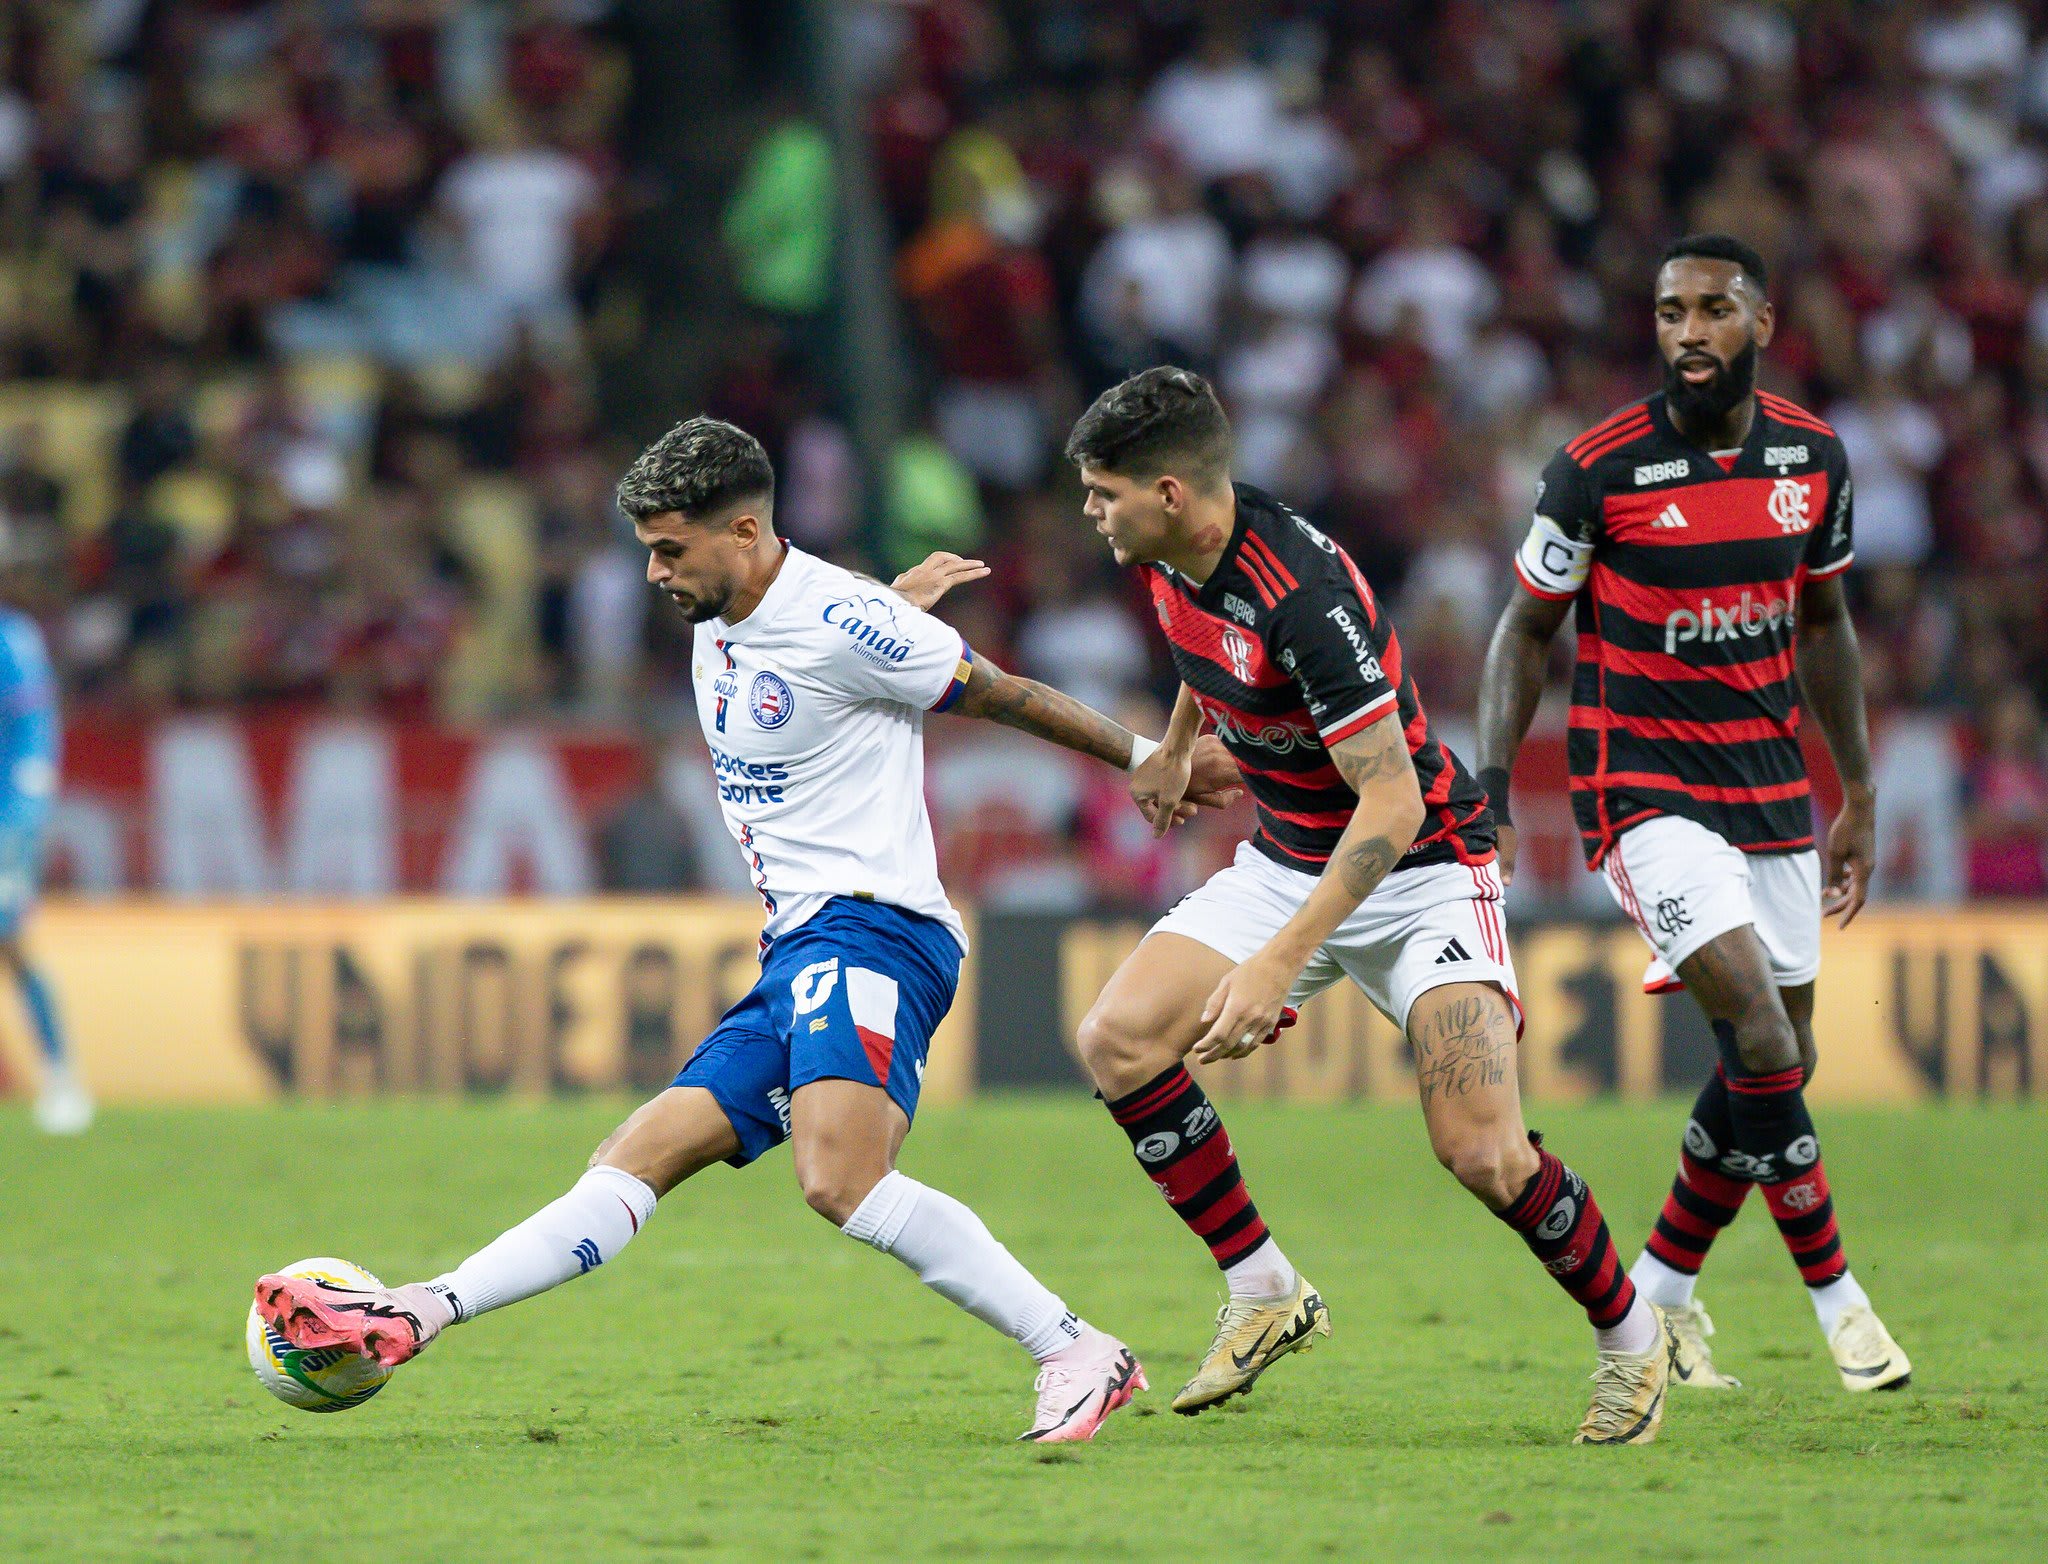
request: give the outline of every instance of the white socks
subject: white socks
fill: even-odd
[[[1231,1297],[1267,1300],[1291,1296],[1299,1284],[1298,1274],[1270,1235],[1224,1272]]]
[[[1679,1272],[1645,1250],[1638,1258],[1630,1272],[1631,1279],[1642,1299],[1666,1307],[1683,1307],[1692,1303],[1697,1276]],[[1851,1274],[1847,1272],[1833,1283],[1807,1289],[1824,1336],[1831,1338],[1842,1315],[1849,1307],[1870,1302],[1867,1296]]]
[[[1090,1333],[1057,1296],[1030,1274],[991,1234],[979,1217],[961,1202],[893,1170],[876,1184],[842,1228],[842,1232],[900,1260],[933,1290],[1022,1345],[1039,1363],[1047,1363]]]
[[[1652,1303],[1669,1308],[1687,1307],[1692,1303],[1697,1276],[1676,1270],[1645,1249],[1631,1269],[1630,1277],[1640,1296]]]
[[[453,1321],[461,1321],[553,1288],[615,1257],[654,1211],[658,1199],[653,1189],[635,1176],[607,1165],[589,1169],[570,1191],[422,1288],[448,1307]]]
[[[1679,1272],[1645,1250],[1631,1269],[1630,1276],[1641,1298],[1664,1307],[1683,1307],[1692,1303],[1697,1276]],[[1834,1282],[1807,1289],[1824,1336],[1831,1339],[1843,1313],[1852,1306],[1869,1303],[1868,1297],[1850,1273],[1846,1272]]]
[[[900,1260],[935,1291],[1018,1342],[1040,1363],[1050,1361],[1094,1334],[1002,1246],[973,1212],[957,1200],[893,1171],[875,1185],[842,1231]],[[586,1172],[569,1192],[433,1281],[404,1288],[409,1305],[446,1315],[439,1324],[463,1321],[553,1288],[615,1257],[655,1210],[657,1196],[646,1183],[620,1170],[601,1165]]]
[[[1597,1350],[1605,1352],[1647,1353],[1657,1346],[1660,1331],[1644,1295],[1639,1291],[1629,1313],[1615,1326],[1595,1329]]]
[[[1868,1297],[1850,1273],[1845,1272],[1837,1281],[1808,1289],[1824,1337],[1831,1340],[1843,1313],[1855,1305],[1869,1305]]]

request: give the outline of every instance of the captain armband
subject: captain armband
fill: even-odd
[[[1515,568],[1524,586],[1537,596],[1554,601],[1567,600],[1577,595],[1589,576],[1595,544],[1574,539],[1549,518],[1538,513],[1515,558]]]

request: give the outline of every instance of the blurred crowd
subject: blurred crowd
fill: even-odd
[[[626,56],[604,36],[606,0],[464,5],[444,0],[18,0],[0,8],[0,555],[11,595],[40,613],[72,698],[128,705],[307,699],[394,710],[492,710],[513,700],[605,691],[629,676],[637,648],[618,605],[638,605],[608,496],[618,457],[599,431],[596,375],[620,300],[610,265],[627,191],[618,127],[630,84]]]
[[[1857,485],[1856,599],[1876,724],[1953,718],[1968,890],[2048,895],[2048,7],[2007,0],[1127,0],[849,0],[827,8],[867,134],[854,169],[811,94],[765,82],[718,233],[738,307],[720,321],[703,404],[763,435],[779,465],[782,525],[805,545],[881,573],[939,547],[985,555],[997,574],[945,606],[978,648],[1106,707],[1154,721],[1171,685],[1139,593],[1086,528],[1058,449],[1070,422],[1104,384],[1164,359],[1213,375],[1238,426],[1238,475],[1279,492],[1347,545],[1390,602],[1435,711],[1466,714],[1540,466],[1557,444],[1657,384],[1649,296],[1659,249],[1685,230],[1731,229],[1768,257],[1779,325],[1762,381],[1830,419],[1849,447]],[[608,368],[641,346],[620,247],[636,188],[621,120],[634,84],[607,0],[15,0],[0,20],[0,567],[45,617],[74,697],[128,706],[308,699],[394,712],[631,714],[674,677],[675,632],[652,618],[608,488],[630,450],[597,414]],[[1113,792],[1009,750],[953,753],[941,736],[934,799],[999,800],[952,862],[984,853],[1024,898],[1156,900],[1177,874],[1129,830]],[[852,173],[871,183],[886,222],[899,346],[912,370],[905,420],[887,450],[861,449],[841,260]]]

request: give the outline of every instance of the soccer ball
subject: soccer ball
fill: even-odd
[[[296,1347],[262,1320],[253,1301],[247,1319],[246,1338],[249,1361],[257,1379],[272,1395],[294,1407],[320,1413],[342,1411],[358,1406],[380,1391],[396,1370],[345,1348],[307,1350]],[[379,1290],[383,1284],[370,1273],[346,1261],[329,1257],[316,1257],[283,1268],[282,1275],[318,1278],[354,1289]]]

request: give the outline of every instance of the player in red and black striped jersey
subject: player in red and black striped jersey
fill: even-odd
[[[1851,564],[1851,489],[1841,442],[1827,425],[1789,402],[1760,392],[1748,432],[1737,446],[1705,453],[1681,433],[1663,396],[1633,404],[1558,450],[1543,472],[1537,520],[1514,564],[1522,588],[1541,600],[1573,606],[1579,644],[1568,737],[1573,799],[1589,867],[1599,868],[1620,834],[1638,822],[1665,813],[1696,821],[1746,853],[1788,853],[1813,847],[1811,792],[1799,743],[1794,653],[1800,599],[1808,584],[1829,581]]]
[[[1231,1293],[1205,1361],[1173,1405],[1190,1414],[1243,1391],[1277,1358],[1329,1332],[1321,1299],[1281,1252],[1252,1201],[1217,1113],[1181,1061],[1243,1056],[1271,1039],[1289,1006],[1347,977],[1410,1038],[1431,1142],[1443,1163],[1522,1238],[1595,1325],[1600,1367],[1580,1442],[1644,1443],[1657,1433],[1668,1374],[1668,1340],[1655,1310],[1636,1296],[1590,1190],[1522,1127],[1514,1059],[1520,1009],[1501,914],[1492,817],[1482,790],[1434,732],[1391,622],[1347,553],[1283,504],[1229,478],[1230,426],[1207,383],[1186,371],[1157,368],[1105,392],[1078,423],[1067,447],[1087,492],[1085,509],[1122,564],[1143,567],[1183,685],[1163,745],[1136,768],[1131,790],[1158,830],[1165,828],[1188,783],[1190,754],[1206,721],[1233,756],[1258,805],[1258,831],[1232,864],[1167,914],[1111,980],[1080,1028],[1079,1052],[1144,1169],[1226,1272]]]
[[[1686,1127],[1681,1170],[1633,1278],[1672,1314],[1681,1383],[1732,1388],[1705,1345],[1712,1328],[1692,1289],[1711,1242],[1758,1183],[1806,1282],[1847,1389],[1903,1385],[1910,1367],[1849,1272],[1802,1087],[1815,1062],[1811,1020],[1822,916],[1838,912],[1845,926],[1862,905],[1874,853],[1874,804],[1857,647],[1841,582],[1853,558],[1853,490],[1841,442],[1823,419],[1754,385],[1757,359],[1774,329],[1763,261],[1739,239],[1704,234],[1680,241],[1665,254],[1656,285],[1657,335],[1665,366],[1664,391],[1621,409],[1561,447],[1543,472],[1532,527],[1514,563],[1519,584],[1495,631],[1481,685],[1480,776],[1500,817],[1503,872],[1512,875],[1515,836],[1506,816],[1509,773],[1539,697],[1549,643],[1569,612],[1578,632],[1568,740],[1571,795],[1587,858],[1656,953],[1645,987],[1690,990],[1713,1024],[1722,1060]],[[1802,690],[1832,752],[1846,795],[1821,861],[1815,849],[1812,795],[1799,738]]]

